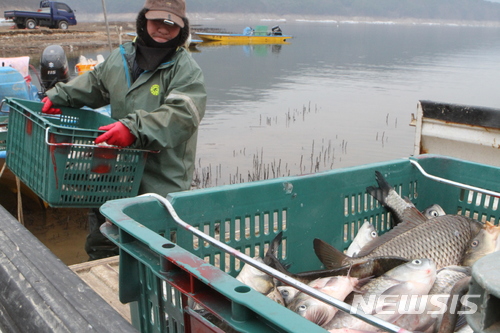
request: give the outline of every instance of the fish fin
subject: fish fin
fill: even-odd
[[[352,289],[354,290],[352,291],[353,293],[362,294],[366,293],[366,291],[362,291],[364,290],[360,289],[360,286],[358,286]]]
[[[279,246],[281,245],[283,233],[282,231],[278,233],[270,244],[269,248],[264,257],[264,264],[269,265],[274,262],[275,257],[277,259]]]
[[[378,201],[385,206],[386,204],[385,199],[389,194],[390,191],[393,190],[392,186],[387,182],[383,176],[380,171],[375,171],[375,175],[377,183],[378,183],[379,187],[370,186],[366,188],[366,191]]]
[[[374,276],[368,276],[370,277],[366,277],[359,279],[354,289],[354,291],[358,292],[359,293],[363,293],[360,288],[362,287],[371,281],[376,277]]]
[[[449,266],[446,266],[436,271],[437,274],[443,270],[450,270],[461,273],[465,274],[467,276],[471,276],[471,267],[469,266],[464,266],[453,265]]]
[[[428,221],[428,220],[416,207],[412,207],[405,210],[404,214],[404,218],[402,222],[398,224],[392,229],[369,242],[362,250],[358,253],[357,258],[361,258],[369,254],[381,245],[398,236]]]
[[[459,314],[456,322],[454,332],[457,332],[466,325],[468,324],[466,318],[467,317],[463,314]]]
[[[500,232],[500,224],[499,226],[495,226],[495,225],[488,221],[485,222],[484,228],[488,233],[492,234],[496,234],[498,237],[498,233]]]
[[[381,295],[385,296],[394,295],[403,295],[408,293],[412,288],[413,284],[409,282],[403,282],[392,286],[386,289]]]
[[[379,295],[385,297],[390,296],[396,296],[407,295],[409,290],[411,289],[411,283],[403,282],[392,286],[388,288],[383,292]],[[389,297],[382,302],[378,302],[374,312],[379,313],[382,311],[392,311],[396,312],[400,301],[400,299],[395,297]]]
[[[344,266],[346,261],[349,261],[349,259],[352,259],[331,245],[322,240],[315,238],[313,243],[315,252],[318,258],[323,264],[327,269],[331,269],[338,268]]]
[[[328,323],[333,318],[335,314],[338,310],[335,307],[331,306],[332,307],[315,307],[311,309],[306,313],[305,318],[314,323],[320,326],[322,326]]]
[[[282,238],[282,231],[275,236],[275,237],[271,243],[268,250],[265,255],[263,261],[265,264],[275,269],[284,274],[291,276],[292,275],[288,270],[291,265],[287,263],[283,264],[277,257],[278,249],[281,244]]]
[[[270,267],[275,269],[280,272],[289,276],[293,276],[292,275],[289,271],[286,265],[283,265],[278,259],[274,257],[273,261],[272,261],[268,264],[266,264]]]

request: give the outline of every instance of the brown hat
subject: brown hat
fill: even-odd
[[[170,20],[172,21],[182,28],[184,27],[184,23],[182,19],[185,17],[185,0],[146,0],[144,8],[148,9],[147,13],[145,14],[146,18],[151,20],[162,19]]]

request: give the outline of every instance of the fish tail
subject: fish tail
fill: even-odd
[[[265,255],[263,260],[265,264],[285,274],[289,274],[288,269],[290,265],[283,264],[277,257],[278,253],[278,249],[281,244],[282,240],[282,236],[283,232],[277,234],[271,243],[268,250]]]
[[[370,186],[366,188],[367,193],[368,193],[376,199],[376,200],[385,205],[386,201],[385,200],[388,196],[390,191],[393,190],[392,186],[387,182],[383,176],[379,171],[375,171],[376,179],[377,182],[379,186],[380,187]]]
[[[326,269],[331,269],[338,268],[343,266],[347,263],[351,263],[352,259],[331,245],[321,240],[316,238],[314,241],[314,250],[319,260],[322,262]]]
[[[266,261],[266,257],[271,256],[277,257],[278,255],[278,251],[280,245],[281,245],[283,233],[281,230],[275,237],[270,244],[270,245],[264,259],[264,261],[267,265]]]

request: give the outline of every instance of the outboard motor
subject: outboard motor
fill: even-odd
[[[275,25],[277,26],[272,27],[272,34],[278,36],[278,35],[280,36],[282,35],[282,31],[280,27],[281,26]]]
[[[51,88],[58,82],[63,82],[65,83],[69,81],[70,77],[68,66],[68,62],[64,51],[62,47],[58,45],[52,45],[45,48],[42,54],[40,67],[41,82],[46,91]]]

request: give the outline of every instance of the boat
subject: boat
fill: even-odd
[[[281,28],[278,26],[274,26],[269,31],[267,26],[257,26],[256,28],[246,27],[241,34],[214,32],[216,33],[204,32],[196,32],[196,35],[205,42],[218,42],[225,45],[234,44],[238,45],[247,44],[280,44],[287,43],[287,40],[292,38],[294,36],[288,35],[283,35]]]

